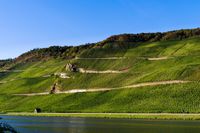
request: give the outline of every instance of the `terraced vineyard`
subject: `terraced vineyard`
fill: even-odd
[[[97,46],[100,44],[94,44],[90,47],[77,52],[73,58],[64,58],[58,57],[54,58],[50,58],[43,60],[29,61],[11,64],[6,67],[0,67],[0,112],[32,112],[37,107],[41,108],[44,112],[155,112],[153,113],[168,112],[185,113],[189,112],[194,113],[200,112],[200,36],[192,37],[181,39],[146,42],[107,42],[102,46]],[[68,70],[68,64],[75,66],[75,71]],[[52,88],[54,89],[51,95]]]

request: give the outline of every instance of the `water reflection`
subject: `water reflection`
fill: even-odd
[[[199,133],[200,131],[200,121],[174,121],[154,120],[144,120],[122,119],[105,119],[83,118],[77,118],[55,117],[31,117],[11,116],[2,116],[3,119],[1,121],[7,122],[21,133],[76,133]]]

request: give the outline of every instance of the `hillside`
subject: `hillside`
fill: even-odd
[[[41,108],[44,112],[155,112],[153,113],[162,112],[193,113],[200,112],[200,49],[200,29],[194,29],[190,30],[181,30],[162,33],[123,34],[109,37],[101,42],[73,47],[63,47],[55,46],[48,48],[31,50],[12,60],[0,60],[0,112],[32,112],[37,107]]]

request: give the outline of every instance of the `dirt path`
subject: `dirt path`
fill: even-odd
[[[12,95],[21,96],[33,96],[46,95],[50,94],[50,92],[44,92],[40,93],[34,93],[20,94],[14,94]]]
[[[4,84],[8,82],[7,81],[0,81],[0,84]]]
[[[101,74],[110,73],[124,73],[129,71],[126,70],[119,71],[115,70],[107,70],[103,71],[91,70],[86,70],[83,68],[79,68],[79,72],[82,73],[94,73],[98,74],[103,73]]]
[[[1,72],[16,72],[14,73],[24,72],[24,70],[4,70],[0,71]]]
[[[109,60],[113,60],[122,59],[126,59],[126,57],[113,57],[99,58],[87,58],[75,57],[75,59],[85,60],[89,59],[93,60],[96,59]]]
[[[158,57],[156,58],[147,58],[147,60],[152,61],[165,60],[171,58],[169,57]]]
[[[0,84],[6,84],[6,83],[14,81],[19,79],[21,78],[13,78],[13,79],[2,81],[0,81]]]
[[[141,83],[133,85],[122,87],[120,88],[135,88],[139,87],[152,86],[162,85],[173,84],[179,84],[191,82],[191,81],[176,80],[173,80],[169,81],[163,81],[153,82]]]
[[[100,88],[96,89],[98,88],[86,89],[76,89],[65,91],[60,91],[55,94],[70,94],[77,93],[92,92],[99,92],[106,91],[117,90],[131,88],[136,88],[150,86],[166,85],[171,84],[181,84],[191,82],[191,81],[175,80],[170,80],[172,81],[167,81],[151,82],[141,83],[128,86],[121,87],[115,88]],[[42,93],[37,93],[21,94],[15,94],[13,95],[22,96],[32,96],[43,95],[47,95],[50,93],[48,92],[44,92]]]
[[[97,59],[102,60],[118,60],[127,59],[127,57],[114,57],[100,58],[83,58],[77,57],[74,59],[81,60],[93,60]],[[172,58],[173,57],[169,57],[165,56],[167,57],[148,57],[150,58],[146,57],[137,57],[140,59],[146,59],[150,61],[154,61],[165,60]]]

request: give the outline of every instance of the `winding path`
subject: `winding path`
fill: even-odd
[[[110,73],[124,73],[129,71],[127,70],[120,70],[122,71],[116,70],[107,70],[103,71],[91,70],[86,70],[83,68],[79,68],[79,72],[82,73],[94,73],[98,74],[103,73],[101,74]]]
[[[80,60],[93,60],[97,59],[104,60],[117,60],[126,59],[129,57],[112,57],[98,58],[92,57],[94,58],[90,57],[92,58],[87,58],[75,57],[75,59]],[[155,61],[164,60],[172,58],[173,57],[162,56],[164,57],[138,57],[136,58],[142,59],[146,59],[150,61]]]
[[[7,81],[0,81],[0,84],[4,84],[8,82]]]
[[[17,73],[20,72],[24,72],[24,70],[1,70],[0,72],[13,72]]]
[[[170,58],[172,57],[158,57],[156,58],[146,58],[150,61],[152,61],[165,60]]]
[[[188,83],[192,81],[175,80],[170,80],[172,81],[164,81],[152,82],[140,83],[128,86],[121,87],[115,88],[100,88],[96,89],[98,88],[86,89],[76,89],[65,91],[59,91],[56,93],[54,94],[69,94],[78,93],[93,92],[99,92],[108,91],[117,90],[131,88],[136,88],[150,86],[166,85],[171,84],[179,84]],[[13,95],[20,96],[34,96],[43,95],[47,95],[50,93],[48,92],[44,92],[42,93],[37,93],[21,94],[15,94]]]
[[[126,59],[126,57],[110,57],[98,58],[100,57],[96,58],[95,57],[93,58],[94,57],[88,58],[75,57],[75,59],[86,60],[90,59],[91,60],[99,59],[106,60],[113,60],[122,59]]]

